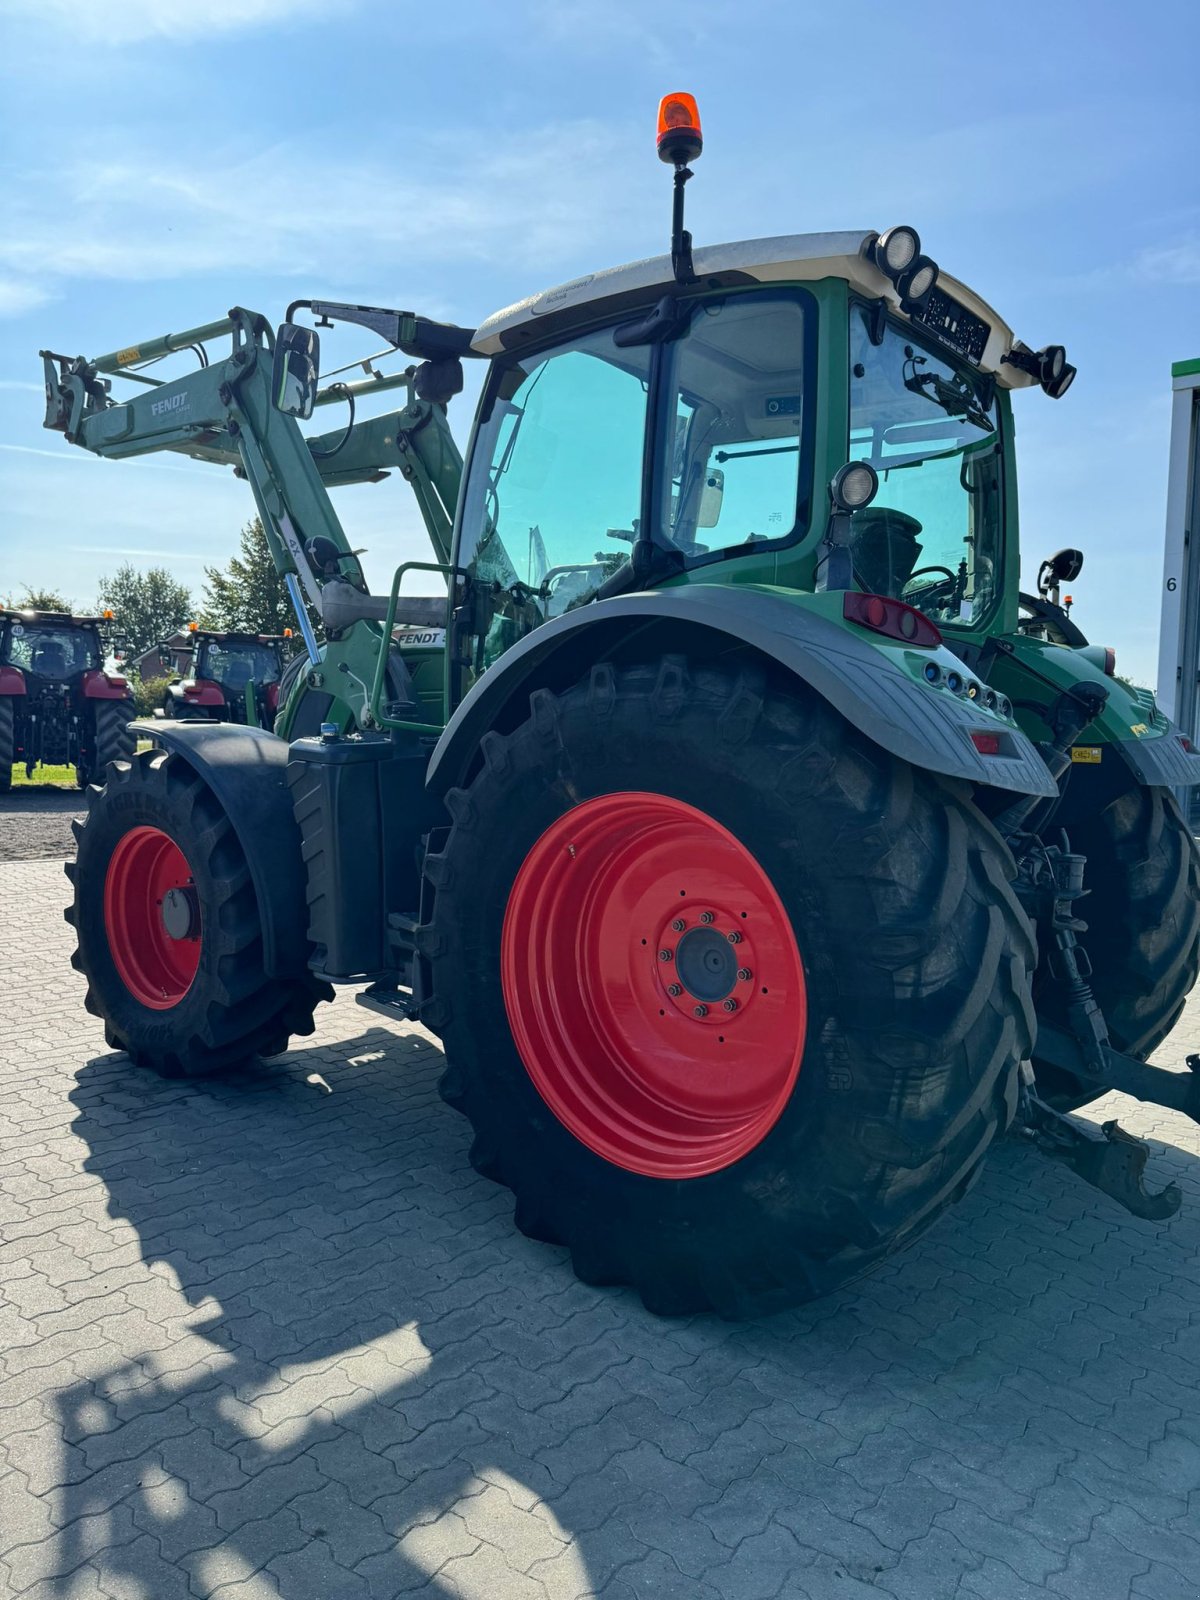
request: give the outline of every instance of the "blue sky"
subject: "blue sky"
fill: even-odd
[[[0,1],[0,592],[49,583],[90,605],[99,575],[122,561],[165,564],[198,589],[203,563],[227,560],[252,509],[247,488],[219,469],[172,459],[99,463],[41,428],[39,346],[92,354],[216,317],[237,302],[279,318],[289,298],[313,294],[411,308],[470,324],[525,292],[664,248],[670,179],[653,154],[654,116],[661,93],[687,87],[700,98],[707,145],[689,194],[689,221],[698,241],[911,221],[943,267],[978,290],[1031,345],[1063,341],[1080,375],[1060,404],[1031,391],[1017,397],[1026,582],[1041,555],[1070,542],[1086,550],[1075,615],[1094,640],[1118,644],[1122,670],[1154,680],[1172,361],[1200,354],[1200,193],[1197,183],[1199,8],[1192,4],[1018,3],[975,8],[748,0],[656,7],[620,0],[377,6],[349,0]],[[399,559],[426,553],[425,534],[397,479],[339,493],[338,506],[378,588]],[[326,366],[365,347],[327,344]],[[454,427],[465,441],[470,408],[459,401]]]

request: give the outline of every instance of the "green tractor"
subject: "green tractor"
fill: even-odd
[[[654,1311],[748,1315],[824,1293],[915,1238],[972,1185],[995,1138],[1015,1129],[1141,1216],[1168,1216],[1180,1195],[1144,1188],[1145,1145],[1065,1114],[1111,1088],[1200,1116],[1200,1077],[1143,1064],[1180,1015],[1200,955],[1200,873],[1172,789],[1200,781],[1200,754],[1075,628],[1054,587],[1078,569],[1077,551],[1053,557],[1038,596],[1019,593],[1013,395],[1029,388],[1061,397],[1074,374],[1061,347],[1028,348],[976,293],[937,268],[911,228],[790,236],[693,249],[682,198],[701,139],[693,101],[665,101],[658,151],[676,173],[672,252],[534,295],[467,330],[376,307],[297,301],[278,328],[251,311],[89,360],[44,353],[49,426],[101,457],[169,450],[234,466],[249,481],[307,649],[271,733],[227,725],[143,724],[158,748],[112,765],[80,831],[71,910],[91,1009],[138,1066],[190,1078],[282,1051],[341,982],[383,1013],[422,1021],[445,1045],[444,1097],[471,1121],[473,1165],[513,1190],[521,1230],[567,1246],[583,1280],[632,1284]],[[401,565],[387,595],[371,595],[326,491],[398,471],[415,489],[434,559]],[[365,327],[411,361],[402,371],[320,386],[318,332],[304,317]],[[465,465],[445,421],[467,359],[488,363]],[[233,348],[170,381],[145,370],[166,354],[225,338]],[[330,403],[349,406],[345,426],[306,439],[298,423]],[[403,409],[357,420],[356,401],[403,386]],[[401,594],[412,572],[439,574],[444,599]]]

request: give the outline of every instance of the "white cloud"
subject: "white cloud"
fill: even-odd
[[[117,6],[100,6],[92,0],[7,0],[7,13],[49,30],[63,30],[73,41],[106,46],[118,46],[154,39],[178,41],[296,21],[345,9],[334,0],[210,0],[202,7],[189,0],[123,0]]]
[[[45,304],[50,298],[50,294],[44,289],[33,283],[0,277],[0,317],[17,316]]]
[[[1200,286],[1200,238],[1192,237],[1173,245],[1148,248],[1140,252],[1134,263],[1134,275],[1146,281],[1182,286]]]
[[[214,150],[202,164],[184,153],[153,166],[144,151],[28,172],[11,180],[6,226],[0,240],[0,270],[22,279],[45,275],[46,293],[66,279],[151,280],[225,273],[234,261],[242,271],[354,281],[382,273],[392,281],[415,266],[449,266],[469,258],[528,269],[540,288],[563,262],[602,247],[613,216],[629,213],[657,173],[626,157],[625,136],[592,119],[499,137],[431,135],[409,175],[390,164],[340,160],[298,144],[275,146],[232,164]]]

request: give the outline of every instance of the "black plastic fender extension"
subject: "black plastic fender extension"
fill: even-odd
[[[261,729],[236,724],[154,720],[131,724],[138,738],[146,738],[192,768],[213,793],[227,815],[245,855],[261,914],[265,971],[273,977],[294,977],[306,971],[308,955],[306,881],[301,842],[286,777],[289,748],[287,742]]]
[[[715,654],[746,646],[767,657],[811,687],[869,739],[912,765],[954,778],[1028,795],[1056,797],[1059,789],[1037,749],[1023,733],[1005,728],[1003,754],[983,755],[976,749],[971,732],[999,728],[967,699],[913,680],[892,656],[861,633],[776,594],[746,587],[698,583],[599,600],[540,627],[511,649],[479,679],[458,708],[437,745],[429,769],[429,785],[441,793],[461,782],[486,731],[502,724],[515,705],[523,715],[530,693],[538,687],[562,687],[582,676],[594,661],[631,656],[635,641],[650,651],[689,651],[704,632]]]

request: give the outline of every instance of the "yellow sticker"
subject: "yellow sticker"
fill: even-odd
[[[1102,746],[1078,746],[1071,749],[1071,759],[1073,763],[1096,764],[1101,762],[1102,752]]]
[[[119,365],[130,365],[140,360],[140,347],[130,347],[116,353],[116,363]]]

